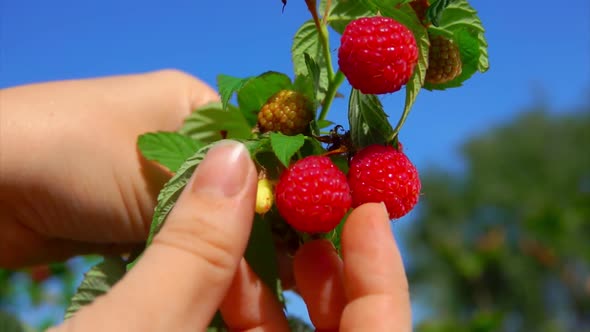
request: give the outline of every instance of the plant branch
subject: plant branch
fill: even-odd
[[[328,88],[328,92],[324,101],[320,115],[320,120],[324,120],[335,96],[337,90],[345,77],[335,77],[335,76],[330,49],[329,32],[326,24],[327,18],[331,4],[331,0],[328,0],[326,14],[323,18],[323,25],[320,19],[317,10],[317,4],[316,0],[305,0],[307,7],[313,18],[318,33],[318,37],[320,42],[325,60],[325,65],[327,70],[329,86]]]
[[[312,16],[317,29],[319,32],[321,29],[321,23],[318,15],[317,8],[317,2],[314,0],[306,0],[305,2],[308,8],[308,9]]]
[[[317,9],[317,2],[314,0],[305,0],[306,4],[315,24],[316,28],[318,32],[320,42],[324,56],[326,61],[326,65],[328,73],[328,78],[330,82],[334,79],[334,72],[331,58],[329,38],[329,33],[326,24],[322,24],[319,17]],[[325,17],[322,19],[327,20],[327,18]]]
[[[330,46],[328,30],[325,25],[320,25],[320,29],[318,30],[319,34],[320,41],[326,62],[326,65],[328,73],[328,78],[331,83],[334,78],[334,72],[330,50]]]
[[[403,126],[410,112],[410,107],[404,107],[404,109],[403,113],[398,121],[397,125],[396,126],[393,131],[393,133],[390,138],[389,141],[389,142],[393,142],[399,133],[399,132]]]
[[[338,89],[343,82],[345,77],[341,71],[338,71],[330,82],[322,107],[319,118],[319,120],[325,120],[326,116],[337,93]]]

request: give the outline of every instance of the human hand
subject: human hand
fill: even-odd
[[[19,266],[66,258],[75,254],[121,252],[146,239],[157,192],[170,175],[159,167],[142,159],[135,149],[136,139],[140,133],[161,130],[175,130],[190,111],[201,104],[217,98],[212,90],[193,78],[180,73],[167,71],[145,75],[45,84],[0,91],[0,226],[0,266]],[[243,149],[223,143],[212,151],[198,169],[190,185],[180,199],[162,230],[137,266],[110,292],[66,322],[67,329],[166,330],[198,329],[207,325],[216,309],[220,308],[227,323],[235,329],[258,328],[269,331],[287,330],[286,320],[279,304],[242,258],[252,223],[256,176],[250,158],[244,158]],[[363,328],[409,330],[410,318],[407,285],[400,257],[389,229],[386,215],[380,205],[366,205],[353,212],[345,225],[343,237],[344,264],[326,241],[315,241],[304,245],[295,257],[295,274],[298,289],[307,303],[312,320],[320,330]],[[210,193],[204,179],[227,179],[230,173],[240,174],[245,183],[240,192],[231,198],[218,197],[220,185]],[[222,165],[233,165],[236,169],[223,169]],[[217,227],[220,221],[225,221],[225,227]],[[160,309],[166,298],[166,310]]]
[[[108,293],[80,311],[54,331],[203,331],[218,308],[231,331],[288,331],[288,325],[280,304],[269,289],[254,273],[242,258],[253,222],[257,175],[255,167],[243,145],[229,141],[224,141],[213,148],[199,166],[171,212],[165,224],[136,266]],[[297,288],[308,306],[311,319],[319,331],[411,331],[411,318],[407,283],[401,258],[390,230],[387,213],[381,204],[366,204],[352,212],[345,224],[342,236],[343,260],[325,239],[306,243],[295,255],[294,266]]]
[[[122,253],[146,241],[157,194],[170,175],[154,163],[146,161],[137,150],[136,144],[139,134],[157,131],[174,131],[180,127],[185,117],[198,106],[217,99],[215,91],[197,79],[177,71],[168,70],[146,74],[37,84],[0,90],[0,228],[0,267],[13,268],[65,259],[78,254],[99,253]]]

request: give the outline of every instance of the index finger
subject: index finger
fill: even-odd
[[[379,331],[411,331],[411,313],[408,284],[401,256],[390,228],[388,215],[383,204],[372,204],[362,205],[352,212],[344,226],[342,237],[342,249],[344,264],[343,277],[348,303],[343,312],[340,327],[342,331],[362,330]]]

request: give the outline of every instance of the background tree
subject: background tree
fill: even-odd
[[[428,308],[435,316],[417,328],[422,331],[590,331],[590,110],[588,106],[573,113],[549,113],[541,106],[522,115],[509,124],[497,127],[470,140],[462,147],[465,169],[455,174],[437,168],[422,172],[423,194],[417,219],[406,233],[411,261],[408,270],[412,292],[415,297],[428,299]]]

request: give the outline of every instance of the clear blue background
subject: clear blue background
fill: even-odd
[[[62,0],[43,1],[19,0],[0,0],[0,88],[34,82],[141,72],[165,68],[178,68],[194,74],[214,86],[217,74],[223,73],[235,76],[252,76],[271,69],[291,74],[290,50],[293,34],[309,16],[303,0],[290,0],[283,14],[280,0],[263,1],[109,0],[94,1]],[[460,143],[493,125],[509,120],[531,104],[543,102],[557,110],[568,110],[589,100],[590,84],[590,2],[586,0],[559,2],[523,0],[519,1],[494,1],[472,0],[471,5],[477,9],[487,31],[491,69],[485,74],[477,74],[461,88],[442,92],[422,92],[400,136],[407,153],[420,170],[434,164],[460,171],[462,161],[456,150]],[[395,122],[403,106],[403,92],[381,98],[386,110]],[[346,125],[346,102],[342,100],[335,103],[329,119]],[[403,227],[411,227],[411,215],[393,225],[399,239],[403,243]],[[305,315],[304,305],[292,299],[288,308],[293,313]],[[337,35],[332,40],[335,59],[337,46]],[[425,313],[417,307],[416,315],[418,319]],[[349,87],[345,85],[340,90],[347,95]],[[411,259],[411,253],[404,251],[405,259]]]

